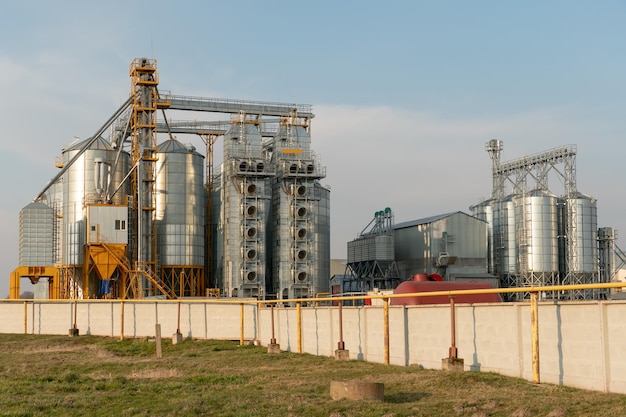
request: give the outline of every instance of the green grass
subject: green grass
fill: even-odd
[[[0,416],[345,416],[460,416],[476,417],[495,416],[529,417],[534,416],[626,416],[626,396],[587,391],[551,385],[536,385],[520,379],[504,377],[496,374],[475,372],[453,373],[409,367],[388,366],[357,361],[341,362],[331,358],[292,353],[268,354],[264,347],[240,346],[236,342],[187,340],[174,346],[169,339],[163,341],[163,358],[157,360],[155,341],[147,339],[118,339],[84,336],[72,338],[65,336],[0,335]],[[384,383],[384,401],[365,401],[333,400],[329,397],[331,380],[358,380]]]

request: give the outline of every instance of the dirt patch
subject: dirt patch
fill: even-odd
[[[531,417],[533,414],[532,410],[531,410],[527,408],[521,408],[519,409],[518,409],[511,414],[511,417]]]
[[[563,408],[558,408],[551,411],[551,412],[547,414],[547,417],[563,417],[567,416],[567,410]]]
[[[182,373],[176,369],[149,369],[145,370],[133,371],[127,376],[132,379],[160,379],[181,377]]]

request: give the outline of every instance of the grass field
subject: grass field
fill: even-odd
[[[163,358],[156,359],[156,342],[152,339],[131,339],[120,341],[116,339],[86,336],[75,337],[61,336],[0,335],[0,415],[7,416],[315,416],[338,417],[363,416],[471,416],[475,417],[496,416],[528,417],[533,416],[626,416],[626,396],[587,391],[551,385],[535,385],[524,380],[477,372],[454,373],[410,367],[388,366],[357,361],[336,361],[332,358],[290,353],[268,354],[264,347],[240,346],[236,342],[187,340],[174,346],[169,339],[163,341]],[[331,400],[329,383],[334,380],[358,380],[384,383],[384,401]]]

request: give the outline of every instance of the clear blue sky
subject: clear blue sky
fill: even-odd
[[[391,206],[398,222],[454,211],[463,211],[491,193],[491,163],[483,145],[493,137],[504,141],[504,161],[568,144],[577,144],[577,177],[579,190],[598,199],[598,226],[611,226],[626,233],[623,169],[625,152],[626,60],[623,49],[626,38],[626,3],[622,1],[386,1],[239,1],[235,2],[179,1],[5,1],[0,22],[0,82],[1,164],[4,198],[0,200],[0,298],[8,294],[8,276],[18,262],[18,214],[55,174],[54,159],[74,136],[85,138],[93,134],[129,95],[128,67],[133,58],[145,56],[157,59],[161,90],[197,96],[313,104],[312,146],[320,155],[329,176],[322,182],[331,186],[332,257],[345,258],[346,242],[356,237],[378,210]],[[197,139],[178,137],[180,141],[201,144]],[[559,192],[563,186],[557,182],[549,186]]]

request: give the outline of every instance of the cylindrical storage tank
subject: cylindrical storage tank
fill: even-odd
[[[488,240],[487,254],[488,268],[488,272],[492,274],[496,273],[495,266],[495,256],[494,233],[494,219],[493,200],[489,199],[470,207],[470,210],[474,216],[488,223],[488,234],[487,232]]]
[[[102,138],[97,138],[72,165],[68,167],[63,176],[63,247],[61,263],[65,265],[83,266],[83,248],[86,242],[85,217],[86,219],[85,204],[101,202],[107,191],[111,193],[118,188],[129,171],[129,154],[122,151],[116,165],[118,150],[112,147],[108,141]],[[63,150],[63,161],[66,167],[69,162],[85,145],[89,139],[72,145]],[[112,199],[112,204],[125,204],[129,189],[127,181]],[[111,184],[109,190],[103,189],[110,180]]]
[[[516,211],[517,239],[519,251],[520,272],[544,272],[549,273],[558,272],[558,251],[557,232],[558,228],[557,215],[557,197],[546,190],[534,190],[516,200]]]
[[[164,142],[157,147],[156,178],[156,218],[157,252],[160,265],[165,266],[193,266],[204,267],[205,210],[206,202],[204,180],[204,157],[192,147],[185,146],[176,140],[171,139]]]
[[[513,275],[518,273],[518,250],[516,236],[515,202],[517,198],[517,194],[512,194],[495,203],[493,212],[494,258],[496,273],[502,275]]]
[[[596,199],[581,193],[577,193],[572,197],[565,200],[566,204],[567,218],[568,223],[565,228],[567,235],[568,233],[567,246],[568,272],[585,273],[596,273],[598,269],[597,240],[597,210]]]

